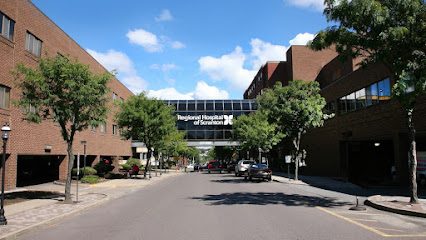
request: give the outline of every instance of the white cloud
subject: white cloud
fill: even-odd
[[[177,49],[185,48],[187,46],[181,42],[177,41],[175,41],[171,43],[172,48]]]
[[[200,65],[200,70],[207,73],[214,81],[226,80],[231,84],[231,88],[244,90],[252,80],[254,75],[256,74],[257,70],[248,70],[243,67],[246,59],[246,55],[242,51],[241,47],[237,46],[233,52],[227,55],[224,55],[219,58],[208,56],[200,58],[198,61]]]
[[[133,63],[128,56],[124,53],[113,50],[108,50],[107,53],[99,53],[90,49],[85,50],[96,59],[99,63],[105,67],[108,71],[117,70],[118,73],[117,78],[120,78],[120,81],[130,89],[134,93],[138,93],[146,89],[148,84],[145,80],[137,75],[137,72],[134,67]]]
[[[148,96],[150,97],[154,97],[158,99],[169,100],[193,100],[193,93],[182,94],[177,91],[176,89],[172,88],[165,88],[167,89],[162,89],[157,91],[151,90],[148,91]]]
[[[229,95],[227,91],[218,89],[218,88],[214,86],[210,86],[206,83],[204,81],[200,81],[199,83],[198,81],[194,94],[194,98],[197,99],[229,99]]]
[[[214,86],[210,86],[203,81],[198,82],[194,91],[187,93],[180,93],[174,88],[168,88],[155,91],[153,90],[148,91],[148,97],[154,97],[158,99],[171,100],[183,100],[206,99],[229,99],[229,95],[227,91],[220,89]]]
[[[168,9],[164,9],[161,14],[157,17],[155,17],[155,21],[159,22],[164,21],[169,21],[173,20],[173,17]]]
[[[289,41],[290,45],[306,45],[309,41],[314,39],[315,35],[316,34],[307,33],[307,32],[305,33],[299,33],[296,37]]]
[[[156,70],[160,70],[164,72],[171,71],[169,70],[177,69],[177,66],[174,64],[162,64],[161,66],[157,64],[153,64],[149,67],[152,69]]]
[[[142,29],[137,29],[133,31],[129,31],[126,35],[126,37],[128,37],[130,43],[131,43],[142,46],[146,52],[160,52],[164,49],[162,45],[159,41],[156,35],[152,33]]]
[[[284,2],[288,3],[288,4],[304,8],[307,8],[312,9],[316,11],[323,11],[324,9],[324,0],[284,0]]]
[[[252,50],[251,55],[256,58],[252,60],[253,68],[254,69],[260,69],[260,67],[268,61],[285,61],[286,59],[286,55],[287,47],[280,45],[273,45],[270,43],[268,43],[256,38],[257,39],[252,39],[250,45],[251,43]]]

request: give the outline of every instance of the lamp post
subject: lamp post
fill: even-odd
[[[86,143],[88,142],[84,141],[81,141],[81,145],[82,143],[84,147],[84,163],[83,170],[84,168],[83,173],[83,177],[85,177],[85,173],[86,161]]]
[[[8,137],[8,132],[12,130],[10,128],[6,123],[1,129],[3,133],[2,137],[3,141],[3,152],[2,171],[2,181],[1,196],[1,200],[0,219],[0,225],[7,225],[7,221],[4,215],[4,191],[5,175],[5,171],[6,151],[6,145]]]

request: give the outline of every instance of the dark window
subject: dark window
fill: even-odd
[[[232,137],[232,131],[225,131],[225,139],[231,139]]]
[[[241,110],[241,104],[238,100],[238,102],[233,102],[233,108],[234,112],[236,110]]]
[[[356,110],[355,93],[352,93],[346,96],[347,106],[347,110],[348,112]]]
[[[258,110],[258,105],[254,102],[252,102],[252,110]]]
[[[197,101],[197,111],[204,111],[205,110],[204,103],[203,101],[199,101],[198,103]]]
[[[221,101],[216,101],[215,104],[215,108],[216,112],[218,110],[223,110],[223,102]]]
[[[188,106],[186,107],[188,107],[188,111],[195,111],[195,102],[188,102]]]
[[[366,97],[365,88],[362,89],[355,92],[356,104],[356,109],[360,109],[366,107]]]
[[[206,102],[206,109],[205,110],[209,111],[213,111],[214,109],[214,107],[213,102]]]
[[[217,130],[219,131],[215,131],[215,139],[222,140],[224,135],[222,130]]]
[[[28,32],[27,31],[26,38],[26,50],[27,50],[35,55],[40,56],[41,56],[41,44],[42,44],[41,40],[40,40],[32,34]]]
[[[376,83],[366,88],[366,105],[368,106],[376,104],[378,101],[378,96],[377,85]]]
[[[339,110],[340,114],[343,114],[347,112],[346,103],[346,96],[339,99]]]
[[[0,34],[1,34],[10,40],[13,41],[14,29],[14,23],[16,23],[5,15],[0,12]]]
[[[196,133],[198,132],[194,131],[188,131],[187,134],[187,138],[190,139],[196,139]]]
[[[179,121],[178,120],[177,125],[178,130],[187,130],[187,125],[186,127],[187,123],[183,121]]]
[[[243,102],[242,105],[242,110],[250,110],[250,104],[246,102]]]
[[[232,103],[230,102],[226,102],[225,100],[224,106],[224,110],[232,111]]]
[[[205,134],[206,134],[205,139],[212,140],[214,139],[214,131],[206,131]]]
[[[197,131],[197,139],[205,139],[205,131]]]
[[[10,88],[9,88],[5,86],[1,86],[0,84],[0,107],[5,108],[9,108],[10,106]]]
[[[181,111],[186,111],[186,102],[179,102],[178,107],[179,105],[178,110]]]

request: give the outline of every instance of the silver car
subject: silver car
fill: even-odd
[[[247,171],[250,166],[250,165],[255,164],[255,161],[251,160],[240,160],[235,168],[235,176],[243,176]]]

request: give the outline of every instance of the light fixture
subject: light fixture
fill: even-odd
[[[379,144],[381,143],[377,142],[373,144],[375,145],[373,146],[379,147],[381,145]]]

